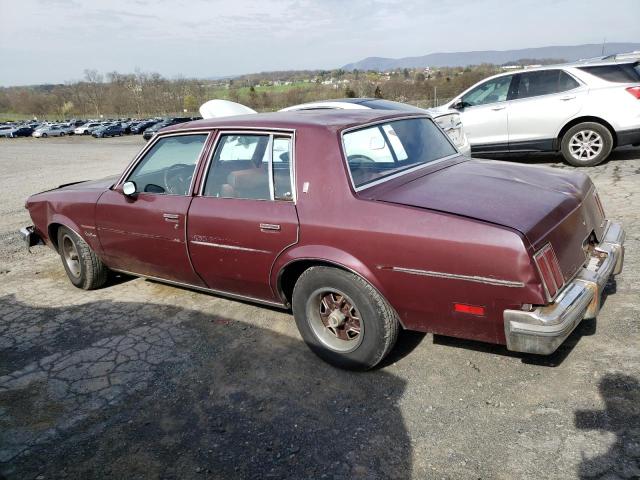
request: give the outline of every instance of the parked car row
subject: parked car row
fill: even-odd
[[[190,117],[169,117],[167,118],[151,118],[135,120],[129,119],[89,120],[71,120],[64,122],[11,122],[0,125],[0,137],[14,138],[31,136],[36,138],[59,137],[67,135],[91,135],[96,138],[120,136],[127,134],[144,134],[147,130],[152,129],[144,138],[148,140],[159,128],[197,119]]]

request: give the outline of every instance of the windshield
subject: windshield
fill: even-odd
[[[457,153],[447,137],[429,118],[414,118],[383,123],[346,133],[343,135],[344,149],[354,186],[358,188],[414,167],[430,163],[441,158]]]

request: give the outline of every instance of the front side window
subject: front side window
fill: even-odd
[[[195,135],[179,135],[160,138],[137,165],[126,181],[135,182],[137,191],[150,193],[161,194],[187,195],[198,159],[207,138],[207,134],[197,134]]]
[[[513,76],[511,75],[507,75],[490,80],[471,90],[462,97],[463,106],[473,106],[482,105],[506,101],[508,96],[510,86]]]
[[[355,187],[359,188],[371,183],[419,165],[423,165],[456,153],[455,149],[446,136],[430,119],[421,118],[394,121],[376,125],[345,133],[343,137],[344,149],[352,179]]]
[[[213,157],[211,169],[206,180],[203,192],[204,196],[224,198],[236,198],[260,200],[293,200],[291,172],[291,154],[292,150],[291,137],[286,136],[263,134],[221,134]]]
[[[579,87],[579,83],[573,78],[562,70],[544,70],[520,74],[517,91],[514,97],[519,99],[564,92]]]

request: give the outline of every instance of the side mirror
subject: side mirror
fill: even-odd
[[[457,99],[451,106],[451,108],[458,110],[464,109],[465,105],[465,102],[461,99]]]
[[[128,181],[123,184],[122,189],[122,193],[126,196],[132,196],[136,194],[137,190],[137,188],[135,182],[129,181]]]

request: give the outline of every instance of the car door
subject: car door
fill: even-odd
[[[509,103],[509,148],[511,152],[542,151],[552,150],[556,137],[564,125],[581,110],[588,88],[562,69],[548,69],[518,74],[514,80],[513,94]]]
[[[459,111],[462,118],[462,122],[473,153],[508,151],[508,97],[513,75],[507,75],[490,79],[465,93],[460,99],[462,107]]]
[[[96,204],[96,226],[105,262],[112,268],[138,274],[194,285],[203,286],[203,282],[194,271],[190,262],[185,238],[187,214],[192,199],[191,192],[193,175],[207,139],[207,133],[161,135],[149,146],[116,186],[103,194]],[[123,182],[135,182],[136,194],[125,195],[122,188]]]
[[[298,223],[293,176],[293,134],[245,132],[223,132],[219,133],[213,153],[199,193],[193,200],[189,212],[187,233],[191,258],[195,269],[211,289],[267,301],[278,301],[269,284],[271,268],[279,254],[298,240]]]

